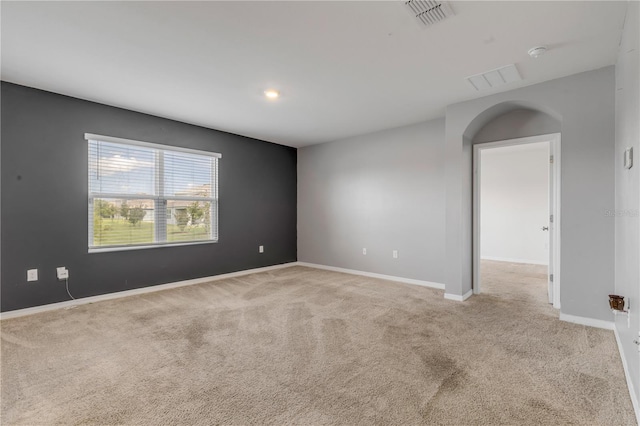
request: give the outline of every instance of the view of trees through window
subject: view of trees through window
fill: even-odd
[[[89,177],[90,247],[102,247],[159,244],[213,240],[217,240],[217,200],[216,196],[217,158],[211,156],[109,142],[89,140]]]
[[[152,200],[129,200],[95,199],[93,224],[94,246],[109,246],[124,243],[133,244],[155,243],[154,223],[155,215]],[[211,223],[210,217],[211,211],[211,203],[195,201],[190,203],[173,203],[167,210],[166,218],[167,242],[202,240],[209,238]]]

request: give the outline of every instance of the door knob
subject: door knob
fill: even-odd
[[[542,229],[544,231],[548,231],[549,229],[549,227],[545,226],[543,226]]]

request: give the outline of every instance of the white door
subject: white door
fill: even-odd
[[[548,225],[542,227],[542,231],[547,233],[547,244],[549,256],[548,273],[548,302],[552,305],[554,302],[554,283],[553,285],[554,277],[554,254],[553,239],[551,236],[555,229],[554,224],[555,198],[554,190],[555,186],[554,179],[554,157],[553,140],[550,144],[549,184],[549,213],[548,211],[549,216]]]
[[[560,168],[560,134],[554,134],[550,142],[549,186],[549,222],[548,226],[549,250],[548,287],[549,303],[553,304],[556,309],[560,309],[560,207],[560,191],[561,185],[560,181],[561,177]]]

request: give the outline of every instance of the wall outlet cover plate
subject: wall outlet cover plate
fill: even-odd
[[[69,276],[69,274],[68,270],[64,267],[58,267],[57,269],[56,267],[57,277],[59,280],[63,279],[67,279]]]

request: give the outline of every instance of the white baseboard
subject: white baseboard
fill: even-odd
[[[473,293],[473,290],[469,290],[469,291],[462,295],[451,294],[449,293],[445,293],[444,298],[450,300],[462,302],[469,298]]]
[[[416,285],[433,288],[444,290],[445,289],[445,285],[441,283],[432,282],[407,278],[400,277],[381,274],[349,269],[329,266],[304,262],[297,262],[297,265],[320,269],[356,275],[393,281]]]
[[[543,261],[523,259],[509,258],[498,257],[488,256],[483,256],[482,255],[481,260],[486,260],[506,262],[513,263],[521,263],[528,264],[543,265],[548,266],[548,261]]]
[[[636,422],[640,424],[640,405],[636,395],[629,371],[628,365],[617,328],[614,328],[614,332],[618,348],[623,366],[626,380],[632,403],[636,417]]]
[[[560,313],[559,320],[564,321],[587,326],[610,330],[614,330],[616,324],[612,321],[608,321],[589,318]]]
[[[94,296],[28,308],[4,312],[0,314],[0,320],[2,320],[30,315],[48,311],[104,301],[148,293],[187,286],[236,277],[279,269],[296,265],[297,261],[288,263],[240,271],[224,274],[193,279],[151,286]]]

